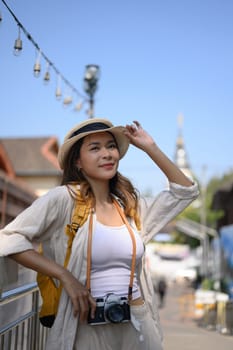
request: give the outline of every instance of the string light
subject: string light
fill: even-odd
[[[72,103],[73,99],[71,93],[66,93],[64,98],[63,101],[63,106],[66,107]]]
[[[39,49],[38,52],[37,56],[36,61],[33,68],[34,75],[35,77],[39,77],[40,76],[41,68],[40,60],[41,56],[41,52]]]
[[[44,77],[44,83],[47,84],[50,80],[50,72],[49,71],[50,65],[47,61],[47,66],[46,71]]]
[[[61,84],[61,78],[59,74],[57,76],[57,84],[55,92],[55,95],[57,100],[61,100],[62,95]]]
[[[20,35],[20,27],[18,24],[18,36],[16,40],[15,39],[14,50],[14,54],[15,56],[19,56],[22,50],[22,41]]]
[[[66,95],[63,100],[63,105],[65,106],[70,105],[73,101],[73,94],[77,95],[78,99],[82,99],[83,103],[79,105],[81,106],[85,103],[88,103],[88,99],[82,94],[71,84],[69,80],[64,77],[64,76],[41,49],[35,41],[31,35],[25,28],[7,4],[5,0],[1,0],[7,9],[14,19],[18,26],[19,30],[19,35],[15,42],[14,53],[19,54],[22,50],[22,41],[20,35],[20,31],[24,33],[27,38],[32,44],[35,48],[37,52],[37,56],[36,61],[33,67],[33,72],[35,77],[39,77],[41,72],[41,56],[45,60],[47,67],[43,80],[47,84],[50,80],[50,73],[51,69],[54,70],[56,76],[58,77],[59,83],[56,88],[55,95],[57,100],[61,100],[62,94],[60,85],[62,81],[66,89],[70,89],[72,91],[72,95]],[[75,108],[76,111],[80,110],[79,108]],[[0,13],[0,23],[2,17]]]
[[[83,101],[81,101],[77,103],[74,107],[74,111],[80,111],[82,109],[83,105]]]
[[[72,102],[72,96],[69,95],[65,97],[63,101],[63,104],[65,107],[71,104]]]

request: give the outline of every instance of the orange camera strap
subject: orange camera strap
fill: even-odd
[[[130,302],[132,299],[133,282],[135,269],[136,265],[136,241],[135,236],[131,227],[128,222],[127,218],[126,218],[124,213],[118,202],[114,199],[113,202],[128,230],[131,237],[132,243],[132,253],[131,272],[129,285],[128,292],[128,301]],[[91,277],[91,259],[92,245],[93,223],[93,211],[91,211],[89,223],[88,236],[87,258],[87,279],[86,286],[90,293],[91,289],[90,283]]]

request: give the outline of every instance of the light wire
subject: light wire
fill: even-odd
[[[1,0],[2,2],[5,6],[16,22],[27,38],[41,54],[41,55],[46,61],[49,65],[62,80],[70,89],[85,101],[87,101],[87,98],[83,95],[75,88],[73,84],[71,84],[69,80],[63,75],[55,65],[41,49],[39,46],[28,31],[25,28],[8,5],[5,0]]]

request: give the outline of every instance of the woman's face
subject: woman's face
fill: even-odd
[[[102,132],[100,133],[92,134],[85,137],[82,144],[80,151],[80,157],[77,161],[77,165],[81,170],[84,176],[91,179],[102,180],[110,180],[116,173],[118,168],[119,160],[119,153],[117,145],[115,140],[111,133],[107,132]]]

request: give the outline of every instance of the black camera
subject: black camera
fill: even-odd
[[[108,323],[117,323],[128,322],[130,319],[130,308],[126,297],[120,297],[112,293],[105,296],[107,297],[101,298],[97,298],[96,301],[96,306],[95,317],[93,318],[92,319],[89,311],[88,319],[88,323],[91,325],[96,325]]]

